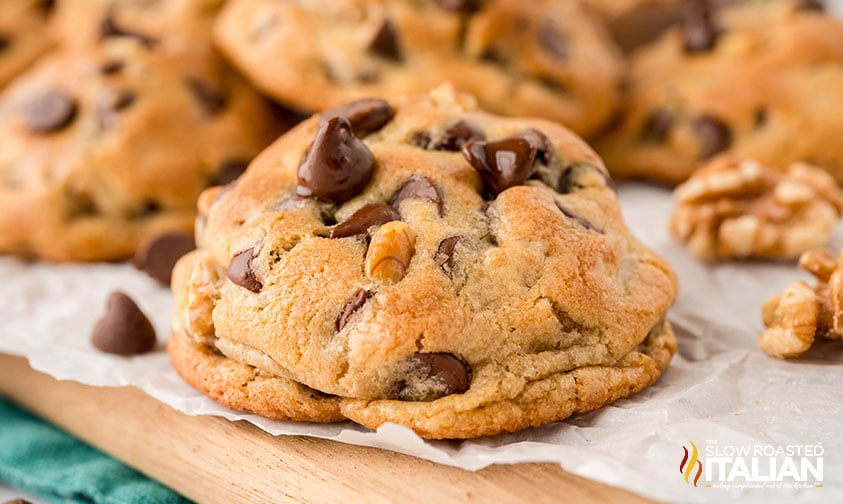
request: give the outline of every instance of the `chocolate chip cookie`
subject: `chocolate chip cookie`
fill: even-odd
[[[794,1],[758,2],[718,9],[701,2],[690,3],[681,27],[669,32],[656,43],[633,55],[628,100],[616,129],[596,145],[613,175],[646,178],[674,184],[687,179],[703,162],[726,150],[740,158],[757,159],[760,163],[783,167],[800,160],[824,168],[843,184],[843,151],[837,138],[843,127],[843,115],[838,113],[843,85],[843,23],[823,11],[818,1]]]
[[[198,201],[203,228],[197,233],[199,249],[181,258],[172,276],[176,305],[169,351],[176,369],[188,382],[224,405],[274,418],[326,422],[348,418],[372,429],[388,421],[406,425],[426,438],[466,438],[520,430],[595,409],[647,387],[661,375],[675,349],[674,335],[664,317],[676,294],[676,278],[666,262],[627,233],[610,179],[601,161],[583,141],[556,123],[538,119],[502,118],[478,110],[473,99],[442,86],[425,96],[399,100],[363,99],[333,108],[297,126],[263,152],[236,183],[206,191]]]
[[[0,89],[50,47],[51,43],[47,33],[48,20],[53,10],[54,2],[43,0],[1,0],[0,5]]]
[[[251,158],[279,134],[280,128],[272,108],[216,57],[157,49],[134,37],[116,37],[88,47],[50,54],[5,89],[0,100],[0,251],[58,260],[112,260],[131,256],[138,244],[165,231],[193,232],[196,197],[207,187],[229,181],[243,170]]]
[[[351,99],[369,96],[393,97],[412,92],[425,92],[447,80],[476,96],[484,108],[501,114],[543,117],[561,122],[581,135],[590,135],[604,125],[617,104],[621,61],[606,31],[576,2],[557,0],[542,2],[517,0],[453,1],[354,0],[350,1],[314,0],[303,2],[280,2],[273,0],[231,0],[224,7],[215,27],[217,44],[257,87],[290,107],[315,112]]]

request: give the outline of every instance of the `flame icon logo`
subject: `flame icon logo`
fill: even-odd
[[[697,484],[702,474],[702,466],[699,457],[699,453],[695,444],[691,441],[689,441],[692,448],[690,454],[687,447],[683,446],[684,456],[680,464],[680,473],[684,475],[684,479],[687,484],[690,484],[690,478],[696,467],[696,475],[694,476],[693,483],[696,488]]]

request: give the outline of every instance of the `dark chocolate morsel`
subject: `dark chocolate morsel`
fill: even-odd
[[[342,312],[337,319],[336,324],[336,328],[337,332],[341,331],[347,324],[351,318],[366,302],[372,295],[372,292],[360,288],[355,294],[351,300],[347,303]]]
[[[52,133],[62,129],[70,124],[77,115],[78,107],[75,100],[62,92],[50,91],[37,96],[25,105],[25,118],[28,128],[32,131],[38,133]]]
[[[559,60],[566,59],[568,52],[568,44],[566,38],[558,31],[550,20],[546,20],[540,27],[538,35],[538,40],[542,48],[553,58]]]
[[[402,60],[401,53],[394,25],[389,19],[385,19],[382,23],[371,42],[369,46],[370,51],[386,59],[398,62]]]
[[[100,38],[104,39],[112,37],[127,37],[136,39],[144,46],[147,48],[151,48],[155,46],[157,42],[155,39],[139,32],[123,28],[119,26],[114,18],[113,12],[109,12],[100,23],[99,32],[100,30]]]
[[[657,109],[649,116],[644,124],[641,135],[643,140],[657,142],[662,142],[666,140],[674,123],[673,115],[669,112],[662,109]]]
[[[391,395],[400,400],[411,401],[431,401],[447,395],[463,393],[469,389],[471,380],[471,370],[462,360],[449,353],[416,353],[407,359],[409,377],[397,383],[395,389]]]
[[[703,115],[694,119],[691,123],[692,129],[699,141],[700,145],[699,155],[700,159],[707,159],[727,149],[732,144],[732,133],[728,126],[716,117],[709,115]]]
[[[439,5],[445,10],[456,13],[465,14],[470,14],[476,12],[480,6],[479,0],[438,0]]]
[[[263,285],[256,277],[252,264],[254,257],[254,248],[250,248],[236,254],[230,261],[227,273],[228,278],[234,283],[251,291],[257,293],[261,291]]]
[[[684,48],[687,53],[705,52],[713,49],[716,44],[719,35],[719,31],[713,17],[713,9],[707,0],[693,0],[686,3],[683,13],[683,18]]]
[[[204,111],[210,115],[214,115],[218,113],[225,107],[227,100],[225,96],[215,87],[210,83],[202,79],[194,77],[187,77],[185,83]]]
[[[298,168],[298,184],[297,193],[301,196],[313,196],[323,200],[341,203],[350,199],[359,194],[368,184],[374,172],[375,164],[374,157],[365,144],[354,136],[349,120],[341,117],[334,117],[327,120],[319,129],[313,143],[305,153]]]
[[[382,203],[376,203],[363,206],[349,217],[349,218],[333,227],[330,231],[329,238],[341,238],[366,233],[367,235],[370,228],[380,226],[388,222],[401,220],[400,214],[390,206]]]
[[[100,70],[103,75],[112,75],[118,73],[122,71],[124,67],[124,62],[116,60],[112,60],[105,63],[101,66]]]
[[[188,233],[171,232],[159,235],[150,240],[137,250],[133,258],[133,266],[137,269],[142,271],[163,285],[169,286],[173,269],[177,261],[183,256],[196,248],[193,235]]]
[[[522,137],[510,137],[495,142],[477,141],[470,141],[463,146],[462,153],[471,166],[477,171],[482,179],[495,195],[499,194],[510,187],[523,184],[531,175],[537,152],[536,144]]]
[[[440,243],[434,256],[434,260],[444,273],[451,277],[453,270],[453,257],[455,248],[461,237],[459,236],[452,236],[442,240]]]
[[[154,328],[146,316],[129,296],[122,292],[116,291],[111,294],[108,300],[106,313],[97,323],[92,334],[92,342],[95,347],[103,352],[126,356],[137,355],[147,352],[154,348],[156,341],[156,336]]]
[[[545,134],[538,130],[534,129],[530,129],[521,135],[524,139],[528,141],[536,147],[536,159],[540,162],[547,166],[553,161],[555,150],[553,145]]]
[[[471,140],[485,140],[485,134],[479,127],[471,123],[464,121],[458,121],[451,126],[444,132],[444,136],[434,140],[430,132],[426,131],[417,132],[412,138],[413,144],[427,150],[460,151],[465,143]]]
[[[215,173],[210,180],[210,184],[216,186],[216,185],[223,186],[232,182],[241,176],[246,170],[249,165],[249,160],[238,158],[234,158],[222,162]]]
[[[0,53],[1,53],[10,46],[11,42],[11,40],[8,36],[1,34],[0,35]]]
[[[439,215],[443,215],[443,199],[440,188],[432,181],[426,177],[420,176],[412,176],[393,196],[390,203],[396,210],[400,208],[400,203],[406,199],[423,199],[431,201],[436,204]]]
[[[367,98],[352,101],[323,112],[320,117],[320,125],[324,125],[327,120],[333,117],[342,117],[348,120],[354,132],[359,138],[379,130],[393,118],[395,112],[391,105],[383,99]]]

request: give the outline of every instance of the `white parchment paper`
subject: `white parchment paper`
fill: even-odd
[[[809,279],[791,263],[750,263],[706,266],[670,238],[665,225],[673,204],[668,190],[639,184],[621,185],[619,195],[628,225],[642,240],[668,258],[680,276],[681,294],[669,317],[678,334],[679,350],[662,379],[639,395],[567,421],[515,434],[462,442],[425,442],[403,427],[388,424],[375,433],[349,423],[326,425],[276,422],[226,409],[187,386],[171,368],[162,346],[168,334],[172,298],[169,292],[126,264],[54,265],[0,257],[0,352],[26,356],[34,368],[58,378],[99,386],[133,385],[180,411],[192,415],[207,414],[248,421],[275,435],[299,434],[388,449],[471,470],[498,463],[557,462],[570,472],[625,488],[656,499],[674,502],[721,502],[738,498],[753,501],[822,502],[843,501],[843,343],[821,341],[803,358],[785,362],[770,358],[755,347],[754,341],[761,330],[760,309],[766,299],[797,279]],[[691,440],[698,446],[704,459],[706,443],[724,445],[823,445],[823,488],[791,489],[720,489],[686,484],[678,467]],[[132,359],[102,354],[90,345],[91,328],[104,311],[107,295],[117,288],[130,293],[153,320],[162,342],[158,352]],[[838,251],[843,239],[842,227],[831,246]]]

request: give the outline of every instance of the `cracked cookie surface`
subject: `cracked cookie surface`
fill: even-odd
[[[826,169],[839,183],[843,183],[843,151],[836,139],[843,125],[838,103],[843,82],[843,22],[818,8],[819,2],[785,0],[773,2],[753,2],[732,7],[702,8],[687,15],[682,25],[668,32],[654,44],[636,51],[630,64],[629,93],[617,125],[595,146],[614,176],[649,179],[674,184],[684,181],[699,167],[721,152],[778,166],[803,161]]]
[[[494,0],[479,2],[376,0],[311,0],[288,2],[269,0],[229,0],[217,21],[214,34],[221,49],[256,86],[289,107],[316,112],[352,99],[369,96],[394,97],[409,93],[422,93],[448,80],[462,90],[474,94],[485,109],[502,114],[549,118],[560,122],[582,135],[591,135],[604,125],[617,105],[622,62],[606,31],[576,2],[557,0],[546,1]]]
[[[424,96],[392,101],[362,100],[335,108],[300,124],[259,156],[236,183],[207,190],[200,198],[199,248],[181,259],[174,270],[174,332],[170,350],[175,367],[188,382],[228,406],[272,417],[328,422],[344,416],[373,429],[387,421],[406,425],[427,438],[465,438],[513,431],[566,418],[573,413],[589,411],[649,386],[663,372],[676,345],[665,315],[676,294],[676,277],[667,264],[628,233],[610,180],[599,158],[578,138],[560,125],[536,119],[502,118],[478,110],[473,99],[444,86]],[[251,373],[267,384],[259,399],[250,400],[242,376]],[[326,411],[310,414],[311,394]]]

